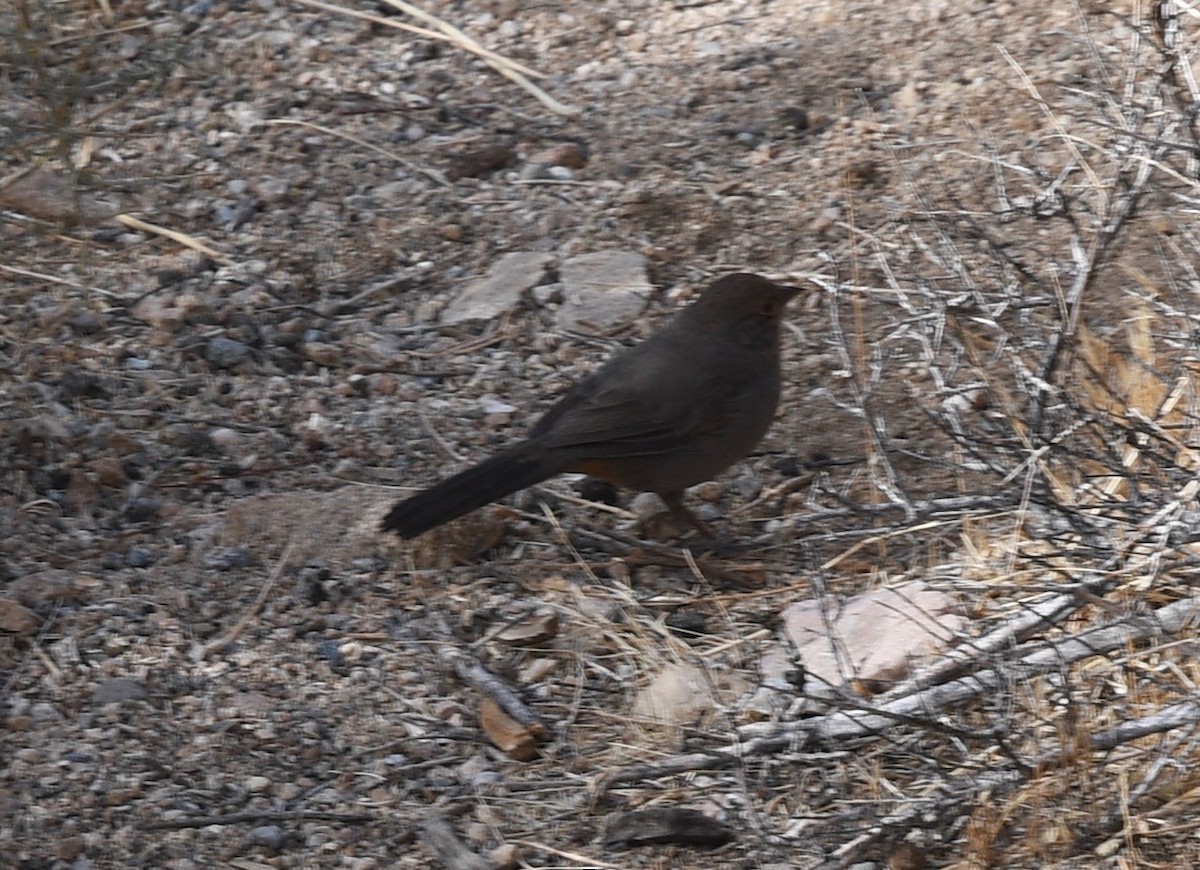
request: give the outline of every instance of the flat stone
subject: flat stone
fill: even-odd
[[[148,695],[145,688],[140,682],[125,678],[111,678],[98,683],[93,692],[92,699],[95,704],[102,705],[144,700]]]
[[[205,357],[213,366],[223,369],[233,368],[251,357],[251,349],[245,343],[222,336],[211,338],[206,347]]]
[[[628,322],[640,316],[645,309],[653,289],[647,277],[645,258],[634,251],[611,250],[591,253],[573,257],[563,262],[560,271],[563,298],[556,315],[558,326],[563,329],[589,329],[602,330]]]
[[[839,605],[813,600],[796,603],[782,612],[784,631],[795,646],[806,672],[805,689],[809,694],[820,695],[853,684],[870,693],[883,691],[907,676],[916,665],[938,654],[963,636],[969,621],[957,612],[960,604],[953,598],[917,581],[865,592]]]
[[[555,259],[551,254],[536,252],[514,252],[501,257],[492,268],[486,277],[474,281],[441,311],[441,322],[446,323],[456,323],[471,320],[491,319],[499,316],[519,303],[524,295],[543,282]]]
[[[0,598],[0,630],[24,637],[33,635],[41,623],[36,614],[16,601],[5,598]]]

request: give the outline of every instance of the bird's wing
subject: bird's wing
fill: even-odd
[[[603,458],[660,455],[677,449],[690,438],[724,427],[737,386],[732,379],[710,370],[684,371],[661,369],[657,361],[675,358],[670,354],[652,352],[651,340],[618,357],[570,389],[536,426],[530,435],[548,448],[570,450],[585,458]]]

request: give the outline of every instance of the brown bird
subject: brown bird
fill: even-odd
[[[583,473],[629,489],[657,493],[669,509],[709,538],[712,532],[682,504],[684,489],[715,476],[754,449],[773,421],[780,393],[780,324],[785,306],[799,290],[747,272],[721,276],[691,305],[679,312],[664,328],[639,345],[621,351],[591,375],[573,385],[539,421],[524,440],[394,506],[382,521],[382,529],[410,538],[514,492],[565,472]]]

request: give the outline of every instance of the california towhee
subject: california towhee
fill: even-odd
[[[595,372],[572,386],[540,420],[524,440],[392,507],[381,527],[408,539],[500,498],[564,472],[584,473],[626,488],[657,493],[671,510],[710,538],[710,531],[682,503],[684,489],[715,476],[754,449],[773,421],[780,393],[780,324],[784,308],[799,288],[778,285],[755,274],[737,273],[719,278],[657,333],[639,345],[620,352]]]

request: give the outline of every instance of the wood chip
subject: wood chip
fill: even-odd
[[[530,761],[538,755],[538,740],[527,727],[506,714],[496,702],[490,698],[485,698],[481,704],[479,720],[482,729],[492,743],[511,757],[519,761]]]

